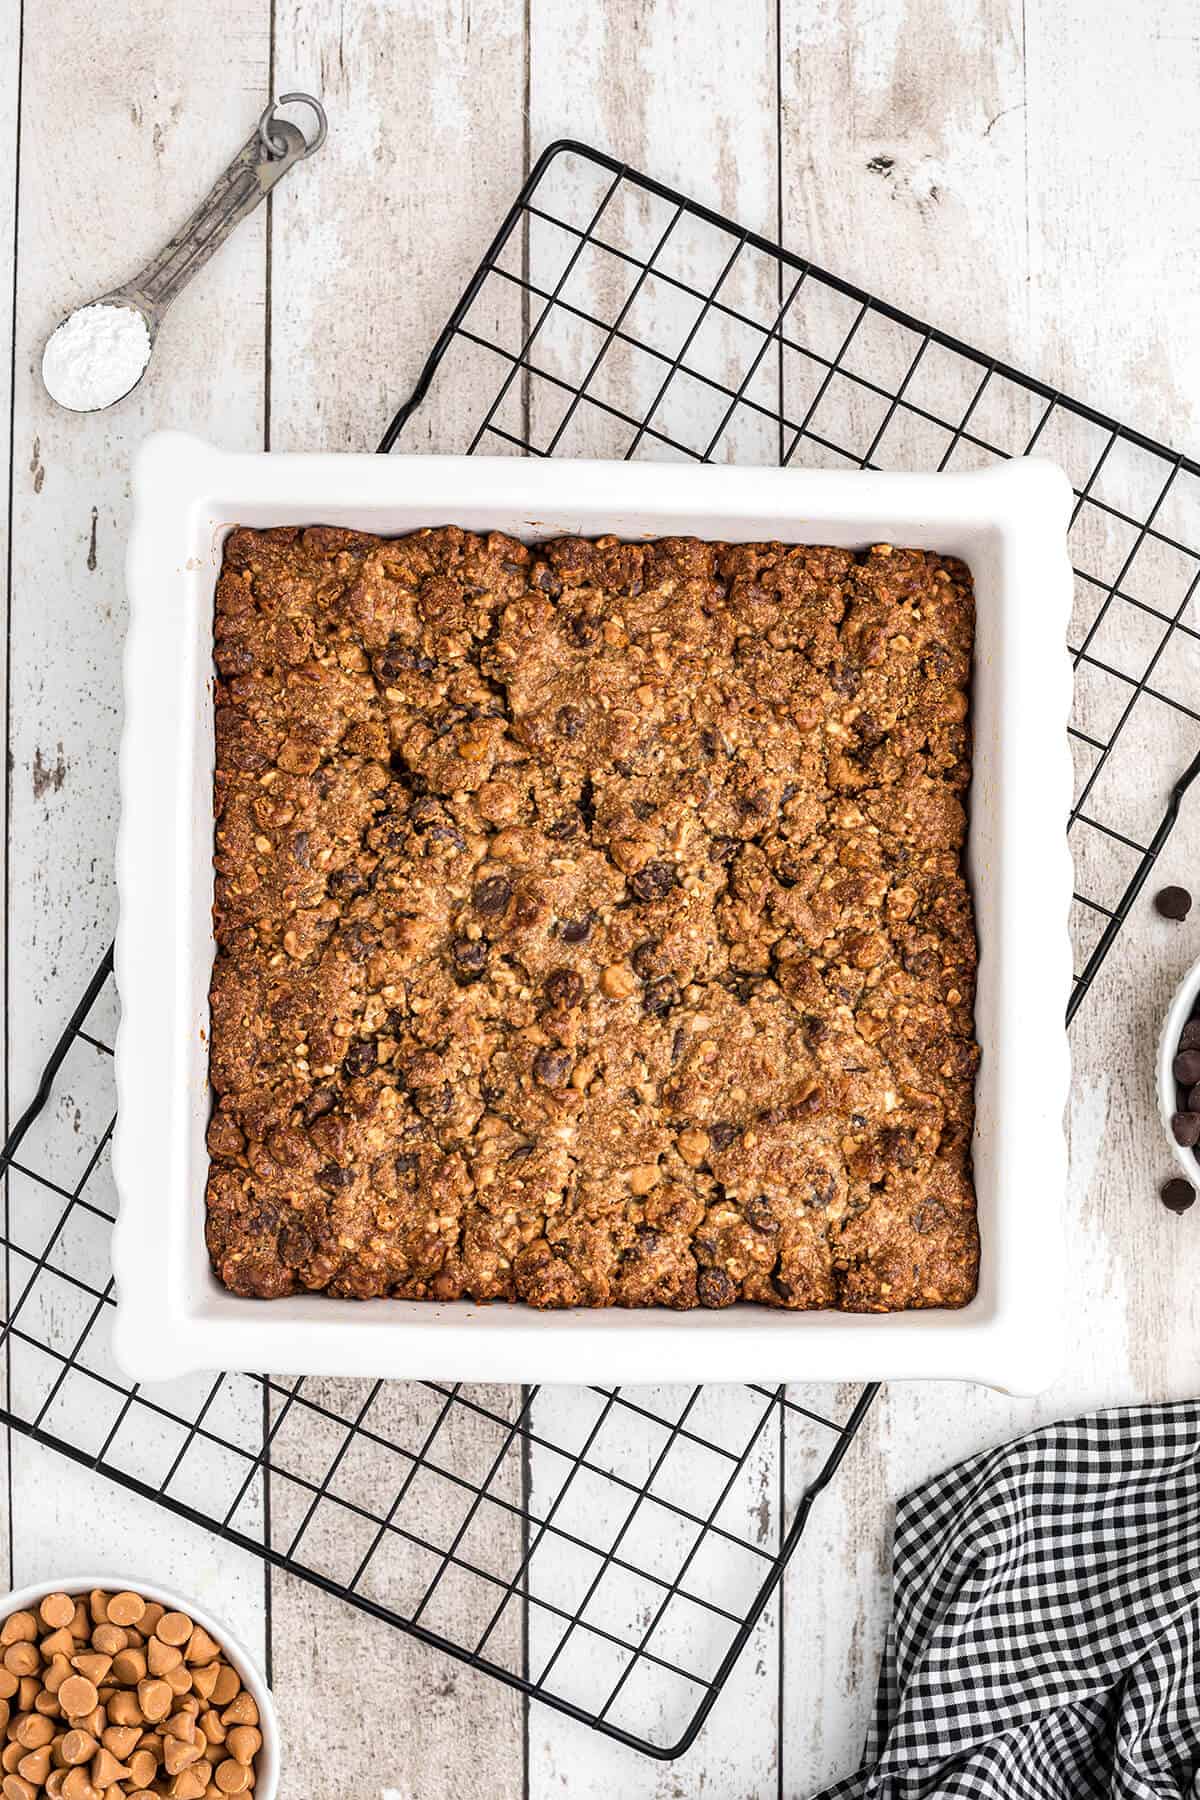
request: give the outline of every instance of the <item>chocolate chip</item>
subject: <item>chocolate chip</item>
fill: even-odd
[[[489,947],[485,940],[474,940],[464,937],[458,937],[450,944],[450,958],[456,980],[463,985],[476,981],[488,969]]]
[[[670,1058],[672,1068],[676,1066],[682,1054],[686,1041],[686,1032],[685,1027],[681,1026],[676,1029],[673,1040]]]
[[[316,1178],[319,1185],[328,1193],[334,1194],[353,1185],[356,1178],[355,1170],[348,1167],[344,1168],[332,1163],[319,1170]]]
[[[1178,1050],[1183,1051],[1193,1049],[1200,1049],[1200,1018],[1193,1018],[1188,1020],[1183,1026],[1178,1045]]]
[[[518,894],[514,903],[512,918],[513,925],[518,929],[530,927],[537,924],[542,916],[542,905],[534,893],[527,891]]]
[[[342,1073],[352,1078],[364,1077],[377,1066],[378,1055],[377,1042],[376,1037],[366,1037],[350,1043],[345,1054],[342,1065]]]
[[[643,1009],[650,1017],[665,1018],[680,999],[680,992],[677,984],[672,977],[667,976],[648,984],[643,997]]]
[[[724,1270],[712,1268],[701,1270],[697,1283],[698,1296],[702,1305],[712,1308],[720,1308],[730,1305],[736,1300],[737,1292],[735,1285],[728,1274]]]
[[[555,840],[563,840],[571,837],[578,831],[580,822],[578,815],[574,814],[546,824],[543,828],[545,836]]]
[[[512,883],[507,877],[496,875],[477,884],[472,895],[472,903],[476,911],[485,916],[499,916],[505,911],[512,893]]]
[[[422,655],[413,647],[394,634],[375,662],[375,671],[379,679],[390,686],[405,672],[414,671],[430,673],[435,665],[430,659]]]
[[[768,1199],[760,1196],[749,1201],[745,1210],[748,1223],[756,1230],[767,1235],[772,1235],[778,1232],[780,1228],[778,1220]]]
[[[547,564],[538,562],[535,566],[530,577],[531,584],[541,592],[551,597],[555,597],[562,592],[562,583]]]
[[[278,1252],[281,1260],[286,1266],[294,1268],[300,1266],[311,1258],[315,1249],[314,1239],[302,1224],[290,1224],[283,1227],[278,1240]]]
[[[1188,890],[1180,886],[1167,886],[1155,894],[1154,905],[1160,916],[1175,921],[1181,921],[1187,918],[1192,906],[1192,897]]]
[[[847,659],[832,668],[829,678],[831,686],[835,692],[844,697],[852,696],[860,687],[862,679],[862,669],[855,661]]]
[[[676,877],[673,866],[662,861],[652,861],[626,879],[630,890],[639,901],[646,902],[662,900],[675,884]]]
[[[1194,1111],[1175,1112],[1172,1118],[1172,1132],[1176,1142],[1184,1147],[1193,1148],[1200,1142],[1200,1112]]]
[[[590,647],[596,639],[596,627],[592,621],[583,616],[563,616],[563,623],[569,637],[580,648]]]
[[[412,1153],[399,1153],[394,1159],[394,1168],[397,1176],[402,1180],[410,1180],[418,1173],[419,1163],[417,1156]]]
[[[586,724],[585,714],[578,708],[567,704],[558,709],[555,720],[556,729],[561,736],[568,740],[573,740],[581,734]]]
[[[577,919],[563,921],[559,934],[564,942],[574,944],[586,942],[591,933],[594,915],[590,912]]]
[[[1195,1198],[1195,1191],[1191,1183],[1182,1178],[1175,1178],[1168,1181],[1162,1186],[1160,1193],[1163,1204],[1176,1213],[1182,1213],[1192,1206]]]
[[[1186,1050],[1176,1055],[1172,1064],[1172,1071],[1177,1082],[1184,1087],[1190,1087],[1200,1080],[1200,1050]]]
[[[573,1065],[572,1058],[568,1052],[562,1049],[544,1048],[534,1057],[533,1072],[538,1081],[549,1087],[557,1088],[565,1085]]]
[[[655,959],[661,947],[659,941],[651,939],[644,941],[635,947],[630,959],[635,972],[644,980],[653,978],[655,974]]]
[[[332,1087],[318,1088],[310,1094],[303,1107],[303,1119],[306,1126],[310,1126],[322,1117],[332,1112],[337,1102],[337,1093]]]
[[[708,1127],[708,1133],[711,1146],[718,1151],[724,1150],[732,1143],[738,1132],[737,1126],[730,1121],[719,1121]]]
[[[349,867],[331,872],[327,878],[326,886],[330,896],[343,899],[355,897],[367,891],[369,884],[367,877],[357,868]]]
[[[708,858],[710,862],[717,862],[726,866],[732,861],[740,847],[741,840],[731,836],[719,835],[710,839],[708,850]]]
[[[1187,1091],[1186,1107],[1189,1112],[1200,1113],[1200,1082]]]
[[[946,1209],[941,1203],[930,1197],[925,1199],[910,1215],[910,1222],[914,1230],[919,1234],[924,1235],[929,1233],[946,1219]]]
[[[860,1131],[866,1127],[866,1120],[865,1116],[856,1112],[851,1114],[850,1122],[853,1128]]]
[[[547,978],[544,985],[545,996],[551,1006],[568,1008],[577,1006],[583,997],[584,985],[582,978],[576,971],[568,968],[560,968],[553,971]]]
[[[809,1048],[817,1048],[829,1034],[829,1026],[827,1021],[818,1015],[805,1014],[801,1022],[802,1032],[805,1042]]]

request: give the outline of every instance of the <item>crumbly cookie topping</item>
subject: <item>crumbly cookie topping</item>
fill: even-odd
[[[875,1311],[964,1304],[975,1291],[978,1254],[972,1179],[974,926],[962,868],[974,597],[962,563],[909,549],[564,539],[535,546],[446,527],[391,541],[329,528],[234,531],[227,543],[216,605],[216,829],[208,1242],[218,1276],[237,1293],[523,1300],[541,1306],[765,1304]]]

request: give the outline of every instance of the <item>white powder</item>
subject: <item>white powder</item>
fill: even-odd
[[[49,338],[43,354],[42,373],[47,392],[61,405],[72,410],[89,411],[107,407],[127,394],[144,371],[151,352],[151,338],[145,319],[138,310],[130,306],[100,302],[84,306],[68,316]]]

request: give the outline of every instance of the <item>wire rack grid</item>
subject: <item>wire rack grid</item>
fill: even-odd
[[[116,1204],[108,1158],[114,1111],[111,1052],[117,1005],[110,954],[97,970],[0,1158],[7,1180],[4,1420],[14,1428],[366,1611],[649,1755],[670,1759],[688,1749],[756,1630],[804,1531],[812,1502],[837,1471],[877,1390],[519,1388],[228,1375],[134,1388],[111,1360],[108,1235]],[[1071,537],[1076,572],[1073,847],[1076,865],[1074,1014],[1116,939],[1200,766],[1200,713],[1192,706],[1200,660],[1200,466],[895,309],[593,149],[560,142],[538,160],[379,447],[411,442],[444,404],[470,451],[772,462],[796,466],[961,468],[1042,450],[1069,470],[1077,495]]]

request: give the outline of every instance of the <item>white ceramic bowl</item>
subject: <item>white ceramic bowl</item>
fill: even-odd
[[[1166,1139],[1181,1170],[1194,1187],[1200,1188],[1200,1164],[1195,1151],[1176,1143],[1171,1125],[1172,1116],[1177,1110],[1177,1085],[1172,1070],[1172,1064],[1184,1024],[1192,1014],[1200,997],[1200,958],[1187,971],[1175,992],[1165,1018],[1158,1046],[1157,1075],[1159,1110]]]
[[[224,1624],[188,1598],[161,1587],[124,1574],[70,1574],[16,1589],[0,1600],[0,1621],[21,1610],[36,1611],[39,1602],[51,1593],[63,1592],[72,1597],[86,1597],[96,1588],[113,1593],[129,1590],[170,1610],[181,1611],[199,1625],[221,1646],[222,1656],[234,1668],[257,1705],[263,1742],[255,1761],[254,1800],[277,1800],[279,1785],[279,1724],[270,1690],[246,1649]]]

